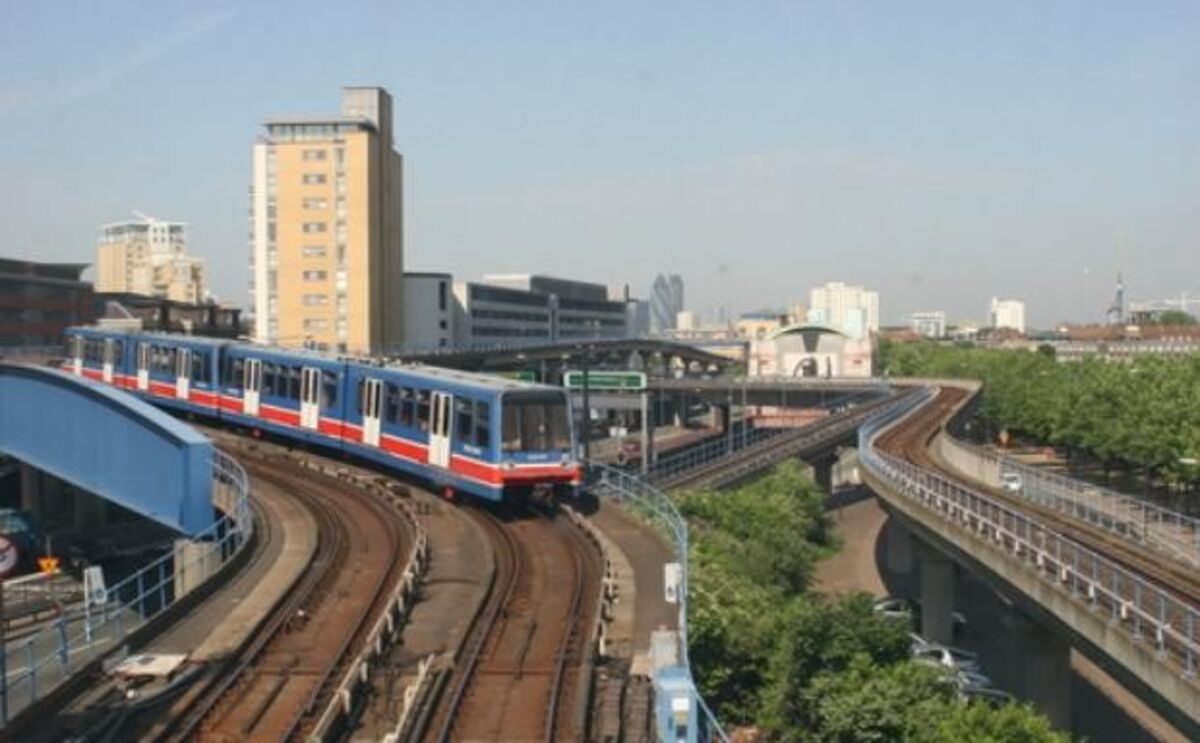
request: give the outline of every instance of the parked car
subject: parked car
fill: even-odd
[[[877,601],[873,604],[875,611],[890,618],[907,620],[912,628],[919,629],[921,622],[921,605],[919,601],[905,597],[888,597]],[[958,611],[952,611],[950,615],[952,626],[952,631],[955,638],[961,637],[966,631],[968,624],[966,617]]]
[[[1023,483],[1021,475],[1015,472],[1003,472],[1000,477],[1002,488],[1006,491],[1014,493],[1020,493],[1023,488]]]
[[[977,656],[973,653],[955,648],[949,648],[935,644],[929,644],[915,650],[912,655],[915,660],[932,665],[934,663],[956,671],[966,671],[978,673],[980,669]]]

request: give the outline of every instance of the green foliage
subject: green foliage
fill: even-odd
[[[910,729],[908,739],[917,743],[960,743],[967,741],[982,743],[1069,743],[1070,735],[1053,730],[1047,719],[1028,704],[1011,704],[995,709],[981,702],[966,704],[950,702],[924,710],[926,717],[922,725]]]
[[[1154,324],[1165,326],[1189,326],[1194,325],[1198,322],[1193,315],[1181,310],[1171,309],[1161,313]]]
[[[874,611],[871,598],[863,594],[841,599],[831,603],[817,599],[793,603],[786,612],[779,642],[771,663],[769,685],[764,694],[764,726],[781,734],[790,729],[811,727],[818,723],[812,703],[805,691],[819,675],[849,670],[854,662],[890,666],[908,658],[910,641],[906,624],[883,617]]]
[[[1200,480],[1200,468],[1179,461],[1200,457],[1200,356],[1177,359],[1146,357],[1122,364],[1092,359],[1060,364],[1047,354],[948,346],[931,343],[888,344],[881,347],[881,363],[891,376],[975,378],[985,382],[979,415],[986,423],[1075,451],[1086,451],[1107,464],[1152,473],[1171,483]]]
[[[686,493],[677,502],[690,524],[689,653],[700,692],[727,725],[758,725],[772,741],[876,741],[911,740],[932,743],[971,740],[1023,743],[1057,743],[1045,721],[1026,708],[996,709],[954,701],[940,673],[909,661],[908,624],[887,619],[874,611],[872,599],[864,594],[831,600],[807,592],[815,561],[835,547],[821,492],[797,464],[784,464],[763,478],[733,491]]]

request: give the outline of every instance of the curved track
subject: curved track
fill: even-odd
[[[302,735],[314,712],[321,710],[339,670],[357,648],[371,620],[380,613],[385,596],[404,569],[402,544],[408,539],[404,521],[381,500],[355,486],[330,477],[299,469],[290,459],[264,455],[244,446],[238,454],[249,473],[295,495],[312,513],[318,528],[318,547],[306,573],[275,608],[231,666],[192,701],[171,732],[174,738],[218,741],[253,740],[284,740]]]
[[[587,685],[583,677],[591,651],[588,630],[595,621],[595,598],[602,572],[594,545],[563,516],[548,515],[528,508],[515,513],[479,510],[471,512],[491,539],[495,556],[495,571],[488,596],[475,619],[437,708],[423,731],[426,740],[576,740],[585,738],[586,723],[577,711],[585,708]]]
[[[985,493],[990,497],[1012,508],[1032,515],[1058,533],[1107,558],[1178,596],[1185,603],[1200,608],[1200,574],[1184,565],[1164,560],[1139,548],[1136,544],[1111,533],[1000,489],[985,487],[963,476],[934,456],[929,447],[933,440],[967,397],[967,390],[954,387],[939,388],[935,398],[878,438],[876,444],[880,449],[956,482],[967,488]],[[1102,583],[1109,581],[1101,566],[1095,578]]]

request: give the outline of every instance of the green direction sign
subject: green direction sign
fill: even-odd
[[[588,371],[588,389],[598,391],[641,391],[646,389],[647,385],[646,373],[634,371]],[[564,372],[563,379],[563,386],[569,389],[578,390],[584,389],[584,373],[578,369]]]
[[[527,382],[537,382],[537,373],[531,370],[520,370],[518,371],[511,371],[493,372],[492,375],[504,378]]]

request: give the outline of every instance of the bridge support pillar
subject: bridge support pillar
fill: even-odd
[[[836,456],[824,455],[811,461],[811,465],[813,469],[814,480],[821,490],[827,494],[831,494],[833,490],[833,470],[837,460]]]
[[[42,499],[42,473],[37,469],[23,462],[19,464],[20,478],[20,507],[34,518],[40,524],[43,520],[44,509]]]
[[[887,569],[894,574],[906,575],[912,572],[913,566],[913,556],[912,535],[909,529],[905,526],[894,516],[890,516],[886,522],[885,543],[885,561]]]
[[[107,508],[105,500],[94,494],[73,488],[74,512],[74,525],[75,529],[82,532],[102,527],[107,524]]]
[[[921,635],[936,643],[951,644],[953,640],[953,623],[955,568],[951,560],[930,548],[923,548],[920,553]]]
[[[1068,731],[1072,730],[1072,673],[1069,643],[1053,632],[1016,611],[1008,611],[1002,618],[1002,623],[1015,639],[1014,646],[1022,649],[1024,675],[1022,682],[1026,696],[1050,721],[1056,728]]]

